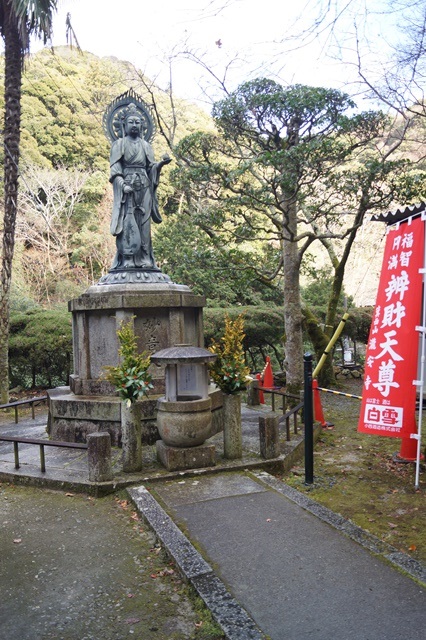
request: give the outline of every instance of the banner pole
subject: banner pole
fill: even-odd
[[[421,327],[418,328],[421,333],[420,340],[421,340],[420,361],[419,400],[418,428],[417,437],[417,450],[416,461],[415,484],[415,489],[419,488],[420,463],[421,455],[422,416],[423,412],[424,377],[424,373],[426,349],[426,329],[425,325],[426,321],[426,288],[425,284],[426,264],[426,239],[425,237],[424,250],[424,255],[423,268],[421,271],[423,275],[422,279],[423,287],[422,286],[423,291]],[[426,218],[422,214],[423,226],[423,232],[425,235],[426,225]]]

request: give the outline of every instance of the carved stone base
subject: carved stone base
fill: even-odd
[[[187,286],[168,283],[129,283],[94,285],[78,298],[70,301],[69,306],[73,321],[73,338],[74,372],[70,380],[71,390],[77,395],[112,395],[115,389],[105,380],[105,366],[117,366],[119,360],[117,332],[123,322],[133,322],[139,351],[147,351],[151,353],[175,344],[187,343],[203,347],[202,309],[204,305],[204,298],[193,294]],[[150,372],[153,376],[154,393],[164,393],[164,367],[152,366]]]
[[[52,439],[70,442],[86,442],[88,434],[99,432],[109,432],[113,446],[121,446],[122,439],[121,422],[121,399],[116,395],[77,395],[68,387],[60,387],[47,391],[49,415],[48,419],[47,432]],[[157,428],[157,419],[156,419],[158,395],[155,394],[138,402],[142,423],[142,444],[147,445],[153,445],[161,437]],[[222,401],[222,392],[211,386],[210,396],[212,402],[211,429],[208,438],[223,430]]]
[[[121,446],[122,440],[121,399],[117,396],[76,395],[67,387],[61,387],[47,391],[49,413],[47,431],[51,439],[69,442],[86,442],[89,434],[100,432],[109,432],[113,446]],[[155,395],[149,398],[145,398],[137,403],[142,421],[142,443],[152,445],[158,440],[159,434],[156,425],[156,407],[159,396]]]
[[[161,439],[156,442],[157,456],[160,462],[170,471],[194,469],[209,467],[215,466],[216,462],[215,455],[215,447],[213,444],[209,445],[203,445],[192,447],[173,447],[165,445]]]
[[[52,437],[69,441],[85,441],[88,433],[106,431],[110,433],[113,445],[121,444],[120,400],[115,394],[115,389],[105,378],[105,367],[119,365],[119,345],[116,332],[124,321],[133,323],[139,351],[154,352],[173,345],[185,343],[204,347],[202,312],[205,301],[204,297],[193,294],[187,286],[168,282],[158,283],[146,282],[93,285],[79,297],[69,302],[69,309],[72,314],[74,371],[70,378],[70,388],[49,391],[49,432]],[[158,396],[164,394],[164,367],[150,366],[154,386],[152,393],[155,399],[144,401],[143,406],[146,410],[142,417],[143,426],[148,429],[142,440],[152,443],[159,438],[156,426],[156,401]],[[159,270],[156,275],[166,277]],[[137,277],[137,269],[131,273]]]

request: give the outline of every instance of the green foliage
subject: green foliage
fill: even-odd
[[[309,306],[314,315],[324,324],[326,321],[329,301],[333,285],[334,278],[329,268],[325,268],[317,270],[313,275],[315,278],[304,287],[301,294],[303,303]],[[351,296],[347,296],[343,286],[342,288],[336,308],[337,315],[343,315],[345,308],[352,306],[353,300]]]
[[[128,63],[112,58],[99,58],[92,54],[67,47],[55,47],[54,51],[47,48],[30,57],[25,64],[22,88],[22,115],[21,156],[24,163],[31,162],[45,166],[75,166],[80,168],[102,171],[107,179],[110,144],[103,131],[102,120],[105,109],[113,99],[131,87],[151,105],[152,99],[144,84],[152,84],[138,70]],[[170,107],[164,94],[154,86],[153,91],[165,120],[173,120],[174,115],[177,119],[177,137],[181,138],[198,128],[211,128],[211,120],[202,110],[176,99],[174,103],[176,114],[170,114]],[[154,141],[154,148],[158,158],[164,151],[165,142],[158,134]],[[4,70],[0,64],[0,81],[4,82]],[[0,111],[4,109],[4,99],[0,94]]]
[[[299,227],[304,229],[304,242],[299,243],[301,265],[305,251],[319,237],[344,238],[353,224],[354,218],[341,217],[342,210],[356,212],[362,199],[367,209],[389,206],[396,189],[385,184],[391,174],[398,174],[400,167],[393,166],[386,170],[381,159],[371,154],[370,163],[362,175],[364,164],[359,154],[360,149],[366,150],[371,142],[385,131],[388,119],[380,112],[369,112],[354,116],[346,113],[355,106],[347,95],[335,90],[299,85],[284,87],[269,79],[260,78],[243,84],[213,107],[213,115],[219,133],[196,132],[182,140],[176,147],[176,156],[182,161],[172,173],[171,177],[195,223],[225,244],[257,241],[262,246],[275,247],[275,262],[254,263],[253,268],[263,281],[286,278],[279,263],[283,244],[287,239],[296,243]],[[377,188],[378,197],[372,202],[367,200],[365,190]],[[355,227],[363,221],[364,209]]]
[[[282,368],[283,361],[284,331],[284,318],[283,307],[269,306],[237,307],[222,309],[208,308],[204,310],[204,333],[206,346],[212,341],[219,342],[225,330],[225,317],[228,316],[232,320],[236,320],[240,314],[244,313],[244,333],[243,346],[246,362],[250,364],[251,371],[259,371],[263,369],[266,356],[270,356],[273,363],[274,370]]]
[[[34,308],[23,312],[12,312],[10,319],[9,364],[11,385],[26,388],[37,387],[51,387],[67,384],[70,373],[72,358],[72,346],[71,315],[64,309],[45,310],[38,308]]]
[[[20,196],[17,220],[17,254],[14,267],[15,280],[19,273],[19,288],[33,291],[35,303],[53,305],[79,293],[101,277],[110,267],[115,250],[114,241],[109,231],[112,203],[110,186],[108,182],[110,145],[103,130],[102,119],[106,108],[113,99],[131,87],[150,104],[153,98],[147,87],[153,84],[129,63],[110,58],[102,58],[67,47],[42,50],[26,60],[23,77],[20,158]],[[211,119],[202,111],[179,100],[174,101],[175,113],[171,113],[166,93],[153,86],[152,90],[165,120],[172,121],[177,118],[176,136],[181,137],[200,127],[211,127]],[[58,182],[52,202],[55,207],[55,225],[52,229],[52,207],[40,209],[38,199],[42,200],[58,174],[69,174],[69,186],[76,170],[87,178],[72,205],[65,202],[64,193]],[[161,208],[168,209],[174,193],[170,186],[167,169],[163,171],[158,194]],[[166,141],[158,133],[153,141],[157,159],[165,152]],[[4,111],[4,97],[0,94],[0,116]],[[4,68],[0,64],[0,83],[4,83]],[[22,204],[22,195],[26,198],[25,212]],[[5,155],[0,148],[0,163]],[[4,190],[0,182],[0,196]]]
[[[219,342],[213,341],[209,348],[211,352],[217,355],[216,360],[209,367],[212,379],[223,392],[229,394],[235,394],[245,389],[249,370],[245,363],[243,346],[244,334],[244,317],[241,313],[235,320],[231,320],[226,314],[225,319],[225,328],[224,333]]]
[[[253,136],[256,142],[268,149],[280,146],[276,143],[283,131],[297,123],[301,136],[309,140],[319,136],[326,136],[335,129],[337,123],[341,127],[348,127],[348,120],[344,118],[344,112],[355,106],[349,96],[337,90],[299,85],[285,87],[268,78],[257,78],[241,85],[228,97],[214,105],[213,116],[221,129],[236,139],[243,135]]]
[[[110,366],[105,368],[105,378],[115,386],[120,398],[129,406],[138,400],[147,395],[149,390],[153,388],[151,375],[147,372],[150,364],[150,355],[145,351],[138,354],[137,347],[137,343],[132,320],[121,323],[120,328],[117,332],[117,336],[120,344],[119,353],[122,362],[116,367]]]
[[[373,317],[374,307],[356,307],[350,309],[349,316],[346,322],[343,335],[346,335],[355,342],[360,342],[364,344],[368,344],[369,333]]]
[[[27,67],[23,81],[22,116],[23,127],[29,137],[33,157],[36,149],[54,167],[63,165],[84,168],[107,170],[109,153],[109,144],[103,133],[96,95],[100,80],[93,82],[92,63],[96,58],[90,54],[64,48],[57,48],[54,55],[47,49],[32,57]],[[113,98],[112,80],[104,88]],[[23,146],[23,156],[25,160],[27,147]]]
[[[160,266],[173,280],[190,286],[194,293],[206,296],[208,307],[225,307],[238,304],[249,305],[261,304],[266,302],[279,303],[281,295],[278,287],[260,279],[254,266],[263,264],[274,259],[271,248],[265,250],[254,243],[236,244],[230,239],[228,243],[212,237],[189,216],[184,214],[174,214],[166,217],[163,223],[156,230],[153,243],[155,255]]]

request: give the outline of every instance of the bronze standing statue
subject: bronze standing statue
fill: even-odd
[[[131,92],[126,93],[111,104],[104,118],[104,126],[112,142],[110,161],[110,181],[113,186],[113,207],[110,231],[116,239],[117,251],[108,275],[101,279],[100,284],[110,284],[117,281],[134,282],[142,280],[157,281],[170,280],[162,273],[160,278],[155,274],[162,271],[156,265],[152,249],[151,232],[151,219],[156,223],[162,222],[156,193],[162,167],[171,162],[171,158],[165,155],[159,163],[155,161],[153,149],[148,140],[153,134],[153,123],[145,104]]]

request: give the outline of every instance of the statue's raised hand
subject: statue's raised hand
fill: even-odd
[[[160,169],[165,165],[166,165],[172,162],[172,159],[166,154],[164,155],[163,155],[161,160],[158,164],[159,169]]]

